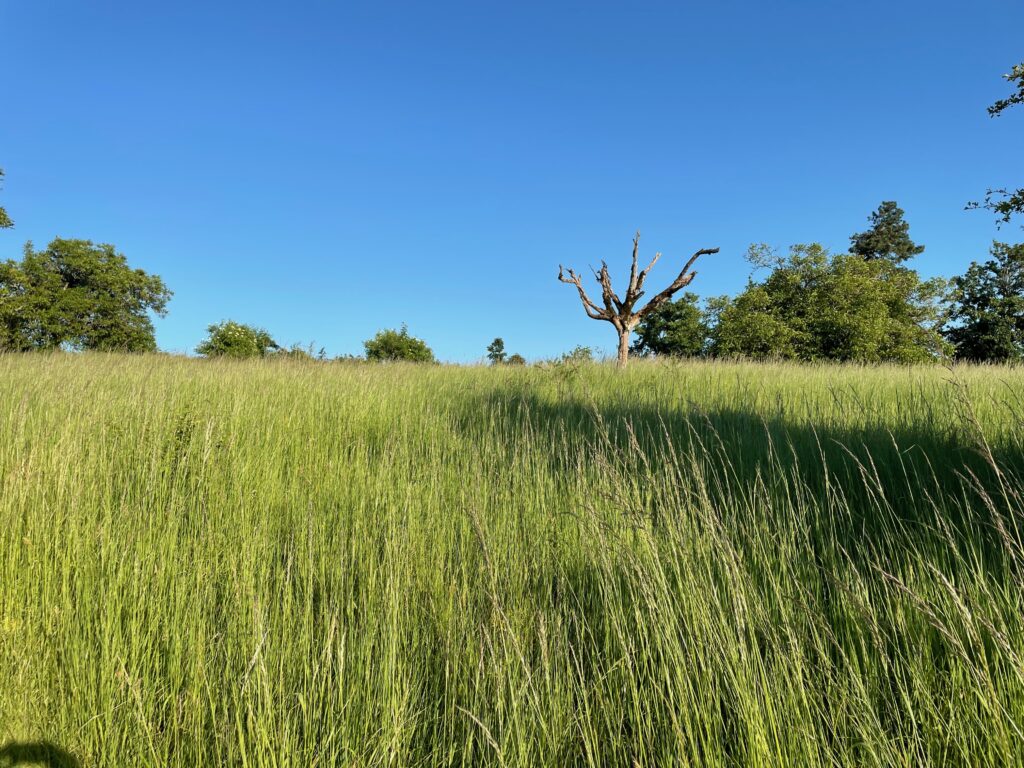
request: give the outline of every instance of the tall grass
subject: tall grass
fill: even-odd
[[[207,362],[157,357],[0,357],[0,764],[5,743],[53,742],[91,766],[535,766],[1024,765],[1024,558],[1020,477],[1024,475],[1024,370],[1004,368],[867,368],[709,363],[637,365],[623,374],[602,366],[508,369]]]

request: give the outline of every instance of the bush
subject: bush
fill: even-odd
[[[592,349],[588,346],[578,345],[571,351],[563,354],[558,362],[565,364],[577,364],[590,363],[594,361],[594,354]]]
[[[523,366],[527,363],[525,359],[521,354],[515,353],[508,357],[506,364],[514,366]]]
[[[374,337],[364,342],[367,360],[376,361],[434,362],[434,357],[432,351],[423,340],[412,336],[408,332],[407,327],[403,324],[400,330],[386,329],[378,331]]]
[[[313,342],[305,346],[298,343],[294,343],[288,348],[280,348],[274,352],[274,357],[286,357],[294,360],[311,361],[326,361],[326,350],[322,347],[315,352]]]
[[[196,353],[209,357],[224,357],[241,358],[264,357],[271,351],[280,348],[266,330],[228,320],[208,327],[208,337],[196,349]]]

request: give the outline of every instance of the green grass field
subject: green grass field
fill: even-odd
[[[636,364],[623,374],[609,367],[484,368],[217,362],[173,358],[57,355],[0,358],[0,765],[14,765],[15,745],[51,741],[88,766],[888,766],[1024,764],[1024,498],[1024,369],[801,366],[729,363]]]

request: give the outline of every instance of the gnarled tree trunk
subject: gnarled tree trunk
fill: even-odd
[[[638,271],[638,255],[639,231],[633,239],[632,264],[629,283],[624,301],[613,290],[607,265],[603,260],[601,269],[594,273],[602,291],[603,308],[590,299],[582,285],[580,276],[571,269],[566,270],[559,264],[558,279],[562,282],[574,285],[577,289],[585,311],[592,319],[607,321],[615,327],[619,338],[617,360],[618,367],[625,368],[628,362],[630,333],[644,317],[672,298],[680,290],[690,284],[697,273],[689,270],[700,256],[717,253],[719,248],[701,249],[692,255],[674,281],[666,288],[656,295],[641,309],[634,311],[635,305],[644,294],[643,286],[650,270],[659,259],[661,254],[657,253],[645,269]]]
[[[618,367],[622,368],[626,367],[628,361],[630,330],[626,329],[619,330],[619,338],[617,356],[617,363]]]

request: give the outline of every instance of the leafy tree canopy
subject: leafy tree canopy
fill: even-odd
[[[884,201],[870,216],[871,227],[867,231],[852,235],[850,252],[868,260],[877,259],[886,259],[895,263],[901,263],[924,251],[924,247],[914,243],[909,236],[909,225],[903,218],[904,212],[895,201]]]
[[[150,312],[163,316],[172,293],[159,277],[130,267],[122,254],[117,253],[113,245],[95,244],[90,241],[57,238],[41,251],[35,251],[31,243],[26,244],[22,261],[8,260],[0,264],[0,348],[17,351],[64,348],[68,349],[139,352],[157,350]]]
[[[943,280],[922,281],[915,271],[899,266],[887,258],[866,259],[854,254],[832,255],[819,244],[793,246],[788,257],[775,257],[773,271],[762,283],[751,282],[737,298],[722,297],[709,301],[709,314],[716,321],[711,331],[713,355],[814,360],[918,362],[932,360],[946,352],[946,344],[938,330],[943,319],[941,300],[946,286]],[[771,261],[764,246],[753,246],[747,258],[761,267]]]
[[[1003,76],[1009,82],[1017,89],[1017,92],[1012,94],[1006,98],[998,100],[988,108],[989,115],[993,117],[1000,115],[1006,109],[1011,106],[1019,104],[1024,104],[1024,61],[1013,66],[1011,72]]]
[[[267,331],[256,327],[229,320],[208,326],[208,336],[196,349],[196,353],[209,357],[253,358],[262,357],[280,348]]]
[[[507,364],[513,366],[526,366],[526,360],[521,354],[515,353],[507,358]]]
[[[691,292],[687,292],[674,301],[663,304],[641,320],[636,329],[637,339],[632,346],[632,351],[637,354],[648,355],[689,357],[703,355],[707,344],[708,330],[704,315],[698,305],[698,296]]]
[[[996,213],[998,222],[1005,223],[1010,222],[1013,216],[1019,214],[1024,214],[1024,187],[1012,191],[1006,188],[988,189],[983,203],[972,202],[968,204],[967,209],[985,208]],[[1017,90],[1008,97],[998,100],[988,108],[988,112],[991,117],[997,117],[1010,107],[1019,104],[1024,104],[1024,61],[1012,67],[1011,73],[1004,75],[1004,79],[1011,83]]]
[[[996,213],[998,223],[1009,223],[1015,214],[1024,214],[1024,188],[1011,191],[1005,188],[989,189],[983,203],[972,203],[967,206],[969,209],[984,208]]]
[[[992,258],[981,264],[973,262],[964,275],[954,278],[953,289],[955,302],[952,317],[955,323],[947,332],[947,336],[955,346],[957,357],[975,361],[990,361],[995,362],[1024,360],[1024,244],[1011,245],[995,242],[990,251]]]
[[[434,357],[432,351],[423,340],[412,336],[408,332],[407,327],[403,324],[399,330],[389,329],[379,330],[374,337],[364,342],[364,346],[367,359],[375,361],[391,361],[434,362]]]

